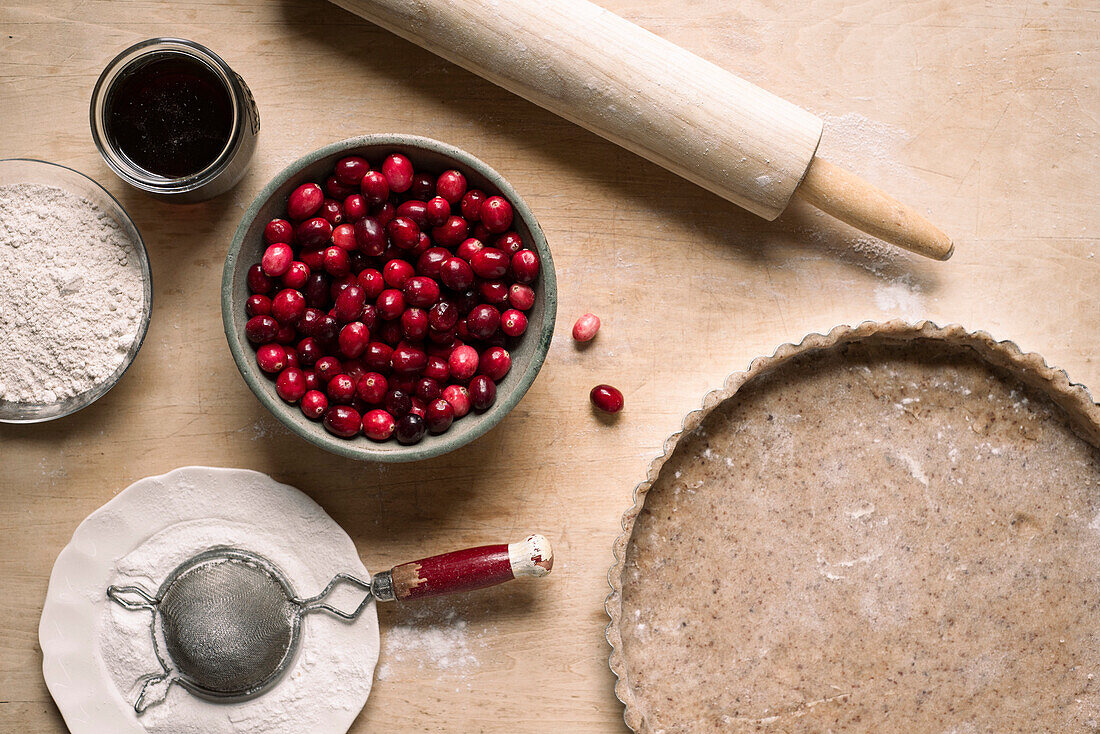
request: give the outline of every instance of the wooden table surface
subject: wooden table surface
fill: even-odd
[[[52,563],[81,519],[138,478],[193,464],[251,468],[297,486],[319,501],[352,536],[369,568],[377,569],[424,554],[540,530],[556,543],[559,561],[551,578],[404,609],[381,607],[382,651],[374,692],[352,731],[557,732],[623,731],[604,639],[606,575],[621,514],[663,441],[724,377],[779,344],[838,324],[898,317],[960,323],[1035,350],[1079,381],[1100,390],[1095,348],[1100,332],[1100,183],[1100,15],[1089,0],[1039,2],[842,0],[602,0],[605,6],[825,117],[821,152],[927,212],[957,241],[955,258],[939,264],[890,250],[797,204],[770,224],[321,0],[225,1],[5,0],[0,6],[0,156],[32,156],[70,165],[96,178],[120,198],[144,235],[153,266],[156,305],[147,339],[131,371],[108,396],[76,416],[44,425],[0,427],[0,732],[65,731],[42,679],[37,627]],[[390,130],[431,136],[467,149],[501,171],[534,208],[555,254],[560,292],[559,325],[546,365],[525,400],[497,429],[461,451],[416,465],[363,465],[322,453],[287,432],[266,413],[238,376],[221,331],[219,284],[224,253],[244,207],[274,173],[301,154],[343,137]],[[201,205],[171,206],[126,189],[92,147],[87,112],[91,86],[108,59],[133,42],[158,35],[191,38],[212,48],[248,81],[259,105],[263,131],[250,173],[233,192]],[[586,401],[589,387],[603,381],[621,387],[628,407],[613,424],[595,420]],[[577,350],[568,336],[572,321],[587,310],[602,316],[603,330],[589,349]]]

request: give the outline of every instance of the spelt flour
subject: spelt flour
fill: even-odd
[[[123,362],[140,329],[143,301],[143,279],[135,243],[111,216],[85,198],[56,187],[29,183],[0,186],[0,400],[21,403],[53,403],[81,394],[108,379]]]

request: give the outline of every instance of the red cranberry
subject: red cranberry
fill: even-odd
[[[432,238],[440,245],[448,248],[457,246],[467,238],[468,232],[468,224],[464,218],[457,216],[451,216],[441,225],[437,226],[432,229]]]
[[[344,223],[335,227],[332,232],[332,243],[336,246],[348,251],[355,250],[358,246],[358,242],[355,233],[353,225]]]
[[[476,253],[485,247],[482,241],[476,238],[471,237],[463,241],[455,251],[456,256],[461,258],[467,262],[471,261]]]
[[[482,411],[486,410],[493,405],[496,399],[496,386],[492,379],[485,375],[477,375],[471,379],[468,388],[472,407],[477,410]]]
[[[364,290],[367,299],[372,301],[376,299],[385,288],[385,283],[384,278],[381,272],[375,269],[365,269],[358,274],[357,278],[359,286]]]
[[[502,347],[494,346],[489,348],[481,355],[479,365],[479,371],[497,383],[504,378],[510,369],[512,361],[509,352]]]
[[[506,336],[513,337],[521,336],[526,331],[528,324],[528,319],[521,311],[514,309],[508,309],[501,315],[501,330]]]
[[[446,383],[450,376],[450,371],[447,360],[440,356],[433,355],[429,355],[424,369],[422,373],[424,377],[432,379],[439,383]]]
[[[298,342],[297,349],[300,363],[306,367],[312,367],[324,354],[321,346],[314,337],[307,337]]]
[[[535,299],[535,292],[531,287],[521,284],[513,284],[509,290],[508,300],[510,305],[519,310],[524,311],[530,310],[533,307]]]
[[[308,418],[315,420],[319,419],[324,414],[328,407],[328,399],[323,393],[315,389],[310,389],[301,397],[301,412]]]
[[[478,222],[471,232],[471,237],[475,238],[482,242],[487,242],[493,239],[493,233],[488,230],[483,223]]]
[[[339,322],[345,323],[359,320],[366,302],[366,291],[358,285],[349,285],[340,292],[335,301],[335,315]]]
[[[440,434],[449,429],[453,422],[455,415],[454,409],[448,401],[442,398],[438,398],[429,402],[426,409],[425,418],[425,423],[428,431],[434,435]]]
[[[484,192],[477,189],[471,189],[462,197],[460,206],[461,214],[468,222],[473,223],[480,221],[480,213],[481,205],[487,198]]]
[[[435,380],[428,377],[422,377],[416,384],[414,392],[416,396],[422,400],[427,404],[441,395],[442,386]]]
[[[514,254],[523,248],[523,241],[519,234],[513,231],[510,231],[498,236],[494,242],[495,247],[509,254]],[[348,208],[345,203],[345,210]]]
[[[357,156],[349,156],[338,160],[334,167],[334,175],[341,183],[351,186],[359,186],[363,177],[370,169],[370,165],[364,158]]]
[[[340,203],[334,199],[325,199],[319,212],[319,216],[329,222],[333,228],[343,222],[344,216],[343,209]]]
[[[426,338],[429,326],[427,314],[424,310],[414,307],[405,309],[401,317],[401,325],[404,338],[410,341],[418,342],[422,341]]]
[[[419,243],[420,233],[420,229],[412,219],[406,217],[398,216],[388,224],[386,229],[390,239],[396,247],[406,250],[412,249]]]
[[[431,247],[420,255],[417,260],[416,269],[417,274],[432,278],[439,278],[442,263],[451,257],[450,253],[446,249],[439,247]]]
[[[340,404],[349,404],[356,392],[356,385],[354,380],[347,374],[336,374],[328,382],[326,388],[326,392],[330,402]]]
[[[442,262],[440,270],[440,278],[447,287],[453,290],[462,290],[468,288],[473,284],[475,276],[473,270],[466,261],[458,257],[452,257]]]
[[[300,261],[293,261],[288,270],[282,277],[282,282],[285,287],[297,290],[303,290],[308,282],[311,272],[310,266]]]
[[[390,320],[397,319],[405,309],[406,305],[404,296],[402,291],[394,289],[385,289],[379,296],[375,303],[379,317],[385,320]]]
[[[471,406],[470,396],[466,387],[459,385],[452,384],[444,388],[442,396],[452,407],[455,419],[461,418],[469,413]]]
[[[269,374],[274,374],[280,372],[286,368],[286,353],[283,346],[276,344],[266,344],[259,347],[256,352],[257,363],[262,370]]]
[[[343,204],[343,208],[346,221],[352,223],[367,216],[368,210],[368,205],[365,198],[361,194],[353,193],[344,199]]]
[[[387,379],[382,374],[375,372],[368,372],[358,380],[356,388],[358,396],[365,402],[369,404],[381,404],[389,388]]]
[[[305,376],[302,370],[292,366],[288,366],[279,375],[276,381],[276,392],[284,401],[293,404],[299,401],[306,394]]]
[[[534,282],[536,280],[539,270],[539,259],[536,253],[531,250],[521,250],[512,256],[511,265],[513,276],[516,282],[527,284]]]
[[[401,289],[409,279],[415,275],[415,269],[410,263],[402,259],[394,258],[387,262],[382,271],[385,282],[389,287],[396,289]]]
[[[387,201],[371,208],[370,215],[374,217],[384,229],[396,215],[396,210],[393,204]]]
[[[507,301],[508,293],[508,285],[502,280],[487,280],[478,283],[478,291],[483,301],[490,304],[497,305],[503,304]]]
[[[449,204],[454,205],[459,203],[465,193],[467,184],[465,176],[459,171],[452,169],[441,173],[436,182],[436,191],[439,196],[446,200]]]
[[[279,330],[279,325],[274,317],[267,315],[259,315],[253,317],[246,322],[245,329],[245,333],[248,340],[255,344],[263,344],[274,340]]]
[[[366,349],[369,343],[369,331],[363,323],[358,321],[352,321],[344,326],[341,330],[338,337],[339,349],[342,356],[351,359],[358,358]]]
[[[342,183],[334,176],[329,176],[325,181],[324,190],[328,197],[335,199],[343,199],[356,191],[355,187],[346,185]]]
[[[282,324],[279,329],[276,335],[275,340],[277,343],[285,346],[293,343],[298,335],[294,326],[290,324]]]
[[[385,176],[380,171],[368,171],[363,177],[360,184],[362,194],[367,204],[372,206],[384,203],[388,198],[390,194],[389,185]]]
[[[425,202],[414,200],[407,200],[398,205],[395,211],[396,217],[403,217],[411,220],[422,230],[428,227],[427,207]]]
[[[304,295],[298,290],[287,288],[279,292],[272,301],[271,308],[272,316],[282,324],[296,324],[304,314],[307,306]]]
[[[283,219],[272,219],[265,227],[263,238],[265,244],[283,243],[290,244],[293,240],[293,227],[290,222]]]
[[[315,248],[324,246],[329,240],[333,231],[333,225],[326,219],[322,217],[317,217],[303,221],[295,230],[295,241],[304,248]]]
[[[440,290],[438,285],[433,279],[423,276],[415,276],[410,278],[404,283],[403,292],[407,303],[418,308],[430,308],[437,302],[440,296]]]
[[[357,386],[359,381],[368,372],[359,359],[349,359],[344,361],[344,374],[347,374]]]
[[[339,360],[333,356],[324,356],[317,361],[314,368],[320,381],[325,385],[335,376],[342,373],[342,366]]]
[[[319,271],[323,268],[324,256],[324,248],[302,248],[299,253],[300,261],[307,265],[311,272]]]
[[[391,390],[397,390],[411,396],[415,389],[416,375],[392,375],[389,380]]]
[[[335,277],[341,277],[350,273],[350,260],[347,251],[339,247],[331,246],[324,251],[324,268],[326,272]]]
[[[506,253],[495,248],[484,247],[473,254],[470,260],[471,267],[477,276],[490,280],[500,279],[507,273],[509,265],[509,259]]]
[[[331,299],[331,279],[323,273],[313,273],[308,279],[304,293],[306,300],[308,306],[315,309],[323,309],[328,307]]]
[[[601,324],[600,319],[595,315],[590,313],[586,313],[579,318],[574,325],[572,331],[573,339],[579,342],[587,342],[591,340],[596,336]]]
[[[376,329],[376,334],[378,339],[390,345],[396,345],[403,339],[404,335],[403,329],[399,319],[382,322]]]
[[[439,332],[450,332],[456,325],[460,317],[458,309],[452,302],[445,300],[441,300],[433,305],[427,315],[429,326]]]
[[[479,357],[476,349],[467,345],[456,348],[452,351],[448,360],[448,368],[453,379],[465,382],[476,374],[479,363]]]
[[[440,196],[436,196],[426,202],[425,209],[425,217],[428,224],[434,227],[442,225],[446,222],[451,215],[451,207],[447,200]]]
[[[320,390],[324,387],[324,383],[317,374],[315,369],[308,368],[303,370],[305,377],[305,384],[307,391],[316,390]],[[327,398],[326,400],[326,408],[327,406]]]
[[[291,220],[303,220],[313,216],[321,208],[324,198],[324,194],[319,186],[314,183],[306,183],[298,187],[289,195],[287,203],[287,212]]]
[[[411,412],[397,420],[394,432],[394,435],[399,443],[403,445],[410,445],[415,444],[422,440],[426,432],[426,426],[424,418],[419,415]]]
[[[389,372],[392,355],[392,348],[386,344],[379,341],[372,341],[361,358],[363,363],[367,368],[376,372]]]
[[[412,183],[407,193],[410,198],[426,202],[430,199],[435,196],[435,178],[426,174],[415,174]]]
[[[266,275],[261,264],[258,263],[251,266],[247,273],[246,282],[250,292],[254,294],[268,294],[274,289],[275,285],[272,279]]]
[[[263,273],[270,277],[279,277],[286,273],[294,259],[292,247],[284,243],[276,243],[268,246],[262,257],[261,264]],[[255,292],[267,292],[257,290]]]
[[[384,228],[378,219],[367,215],[354,223],[353,228],[360,251],[369,256],[379,256],[385,250],[387,243]]]
[[[286,353],[287,367],[299,368],[301,367],[300,360],[297,350],[288,345],[294,341],[292,338],[284,347]]]
[[[384,398],[384,406],[387,412],[396,418],[400,418],[408,413],[412,406],[411,396],[406,391],[395,389],[391,389],[386,394]]]
[[[472,308],[467,317],[466,324],[468,330],[474,337],[486,339],[492,336],[496,331],[500,322],[500,313],[494,306],[483,304]]]
[[[481,205],[479,210],[480,220],[490,232],[501,233],[505,231],[511,226],[513,219],[513,208],[507,200],[499,196],[492,196],[485,200]]]
[[[351,438],[359,432],[362,425],[361,415],[351,407],[343,405],[335,405],[328,408],[323,414],[323,426],[331,433],[343,438]]]
[[[624,399],[621,391],[610,385],[602,384],[593,388],[590,393],[590,399],[593,405],[602,411],[609,413],[618,413],[624,406]]]
[[[394,349],[391,358],[391,367],[394,373],[401,375],[412,375],[419,374],[425,366],[427,361],[427,354],[421,349],[406,345],[400,345]]]
[[[267,296],[260,294],[254,294],[247,299],[245,308],[246,314],[250,317],[267,315],[271,315],[271,299]]]
[[[395,420],[393,416],[384,410],[378,409],[370,411],[364,416],[362,426],[364,434],[369,438],[376,441],[384,441],[390,438],[393,434],[395,427]]]
[[[382,172],[389,186],[390,191],[401,193],[407,191],[412,185],[414,174],[413,165],[408,158],[400,154],[392,154],[383,161]]]

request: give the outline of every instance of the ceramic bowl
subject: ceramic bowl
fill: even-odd
[[[93,179],[73,169],[61,165],[34,159],[0,159],[0,186],[22,183],[40,184],[59,188],[82,197],[96,205],[113,220],[134,244],[134,252],[142,273],[143,290],[142,312],[135,337],[121,363],[107,379],[77,395],[51,403],[25,403],[0,400],[0,423],[38,423],[66,417],[92,404],[108,392],[121,378],[133,361],[141,347],[148,329],[152,310],[152,277],[147,252],[140,234],[124,208],[109,192]]]
[[[225,333],[238,370],[262,404],[283,424],[307,441],[335,454],[360,461],[405,462],[433,457],[461,447],[488,432],[519,402],[534,380],[549,350],[556,316],[556,282],[552,258],[540,226],[526,203],[499,173],[474,156],[451,145],[423,137],[398,134],[377,134],[348,139],[323,147],[295,161],[276,176],[251,203],[235,233],[224,266],[222,288],[222,310]],[[454,422],[450,429],[441,435],[427,435],[417,444],[405,446],[393,439],[378,444],[362,435],[347,440],[329,434],[320,423],[306,418],[297,406],[285,403],[276,393],[274,380],[257,367],[254,349],[245,336],[245,302],[249,294],[246,282],[247,269],[260,260],[263,251],[262,232],[269,219],[284,216],[288,193],[304,182],[325,180],[338,159],[352,154],[364,157],[377,167],[390,153],[402,153],[412,161],[416,170],[437,174],[452,168],[462,171],[470,187],[502,195],[513,204],[515,215],[513,227],[522,237],[527,246],[536,250],[541,260],[540,276],[534,285],[536,296],[534,307],[527,312],[529,327],[512,351],[512,369],[499,384],[496,403],[484,413],[473,412]]]

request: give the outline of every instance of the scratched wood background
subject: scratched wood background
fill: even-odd
[[[0,5],[0,155],[44,157],[87,172],[119,196],[144,234],[153,264],[156,308],[147,340],[130,374],[100,403],[67,420],[30,427],[0,426],[0,732],[65,731],[41,678],[37,626],[52,563],[80,520],[135,479],[191,464],[253,468],[298,486],[319,501],[353,536],[369,568],[378,569],[425,553],[542,530],[557,543],[559,564],[544,584],[516,585],[414,609],[382,609],[382,674],[354,730],[505,732],[623,731],[603,638],[605,577],[621,513],[663,440],[722,378],[783,342],[842,323],[899,316],[965,324],[1041,353],[1077,380],[1100,390],[1095,348],[1100,332],[1100,182],[1100,15],[1091,0],[1022,1],[758,0],[603,0],[604,5],[826,117],[822,155],[851,167],[920,208],[956,238],[958,252],[950,263],[931,263],[878,246],[800,206],[769,224],[321,0],[128,2],[101,0],[4,0]],[[305,152],[343,137],[385,130],[429,135],[469,149],[506,175],[536,211],[556,257],[561,297],[557,337],[541,375],[523,403],[492,434],[451,455],[412,466],[364,466],[321,453],[283,430],[263,410],[236,373],[221,331],[218,288],[224,251],[245,205],[278,169]],[[262,134],[251,172],[235,191],[203,205],[173,208],[125,189],[98,158],[88,131],[89,90],[103,65],[124,46],[157,34],[188,37],[214,48],[249,82],[261,110]],[[598,382],[617,384],[628,407],[615,423],[596,421],[587,404],[587,389]],[[589,309],[605,322],[597,341],[582,352],[569,343],[570,323]],[[434,633],[436,644],[419,646],[412,624]]]

